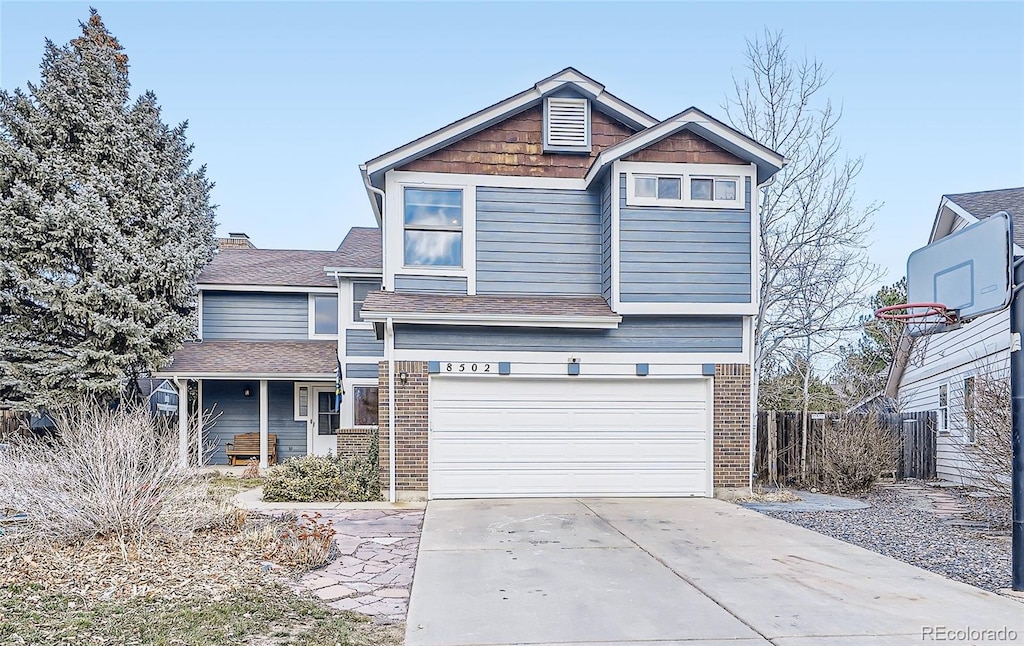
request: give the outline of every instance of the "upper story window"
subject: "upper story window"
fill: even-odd
[[[544,120],[544,150],[554,152],[582,152],[589,153],[591,149],[590,107],[588,99],[569,97],[549,97],[545,99]]]
[[[691,177],[690,182],[690,200],[721,201],[735,202],[737,198],[737,192],[738,178],[713,178]]]
[[[311,297],[312,301],[312,332],[314,336],[333,336],[338,334],[338,297],[335,295],[322,295],[318,294]]]
[[[355,282],[352,284],[353,300],[353,321],[358,322],[362,321],[361,314],[362,307],[369,292],[380,289],[379,283],[361,282]]]
[[[404,188],[404,264],[408,267],[463,267],[463,205],[462,191],[458,189],[434,189]]]
[[[652,172],[644,172],[647,168],[638,168],[633,172],[627,172],[626,192],[627,204],[634,206],[655,206],[701,208],[744,208],[746,203],[741,187],[746,175],[707,175],[703,171],[712,169],[707,166],[692,169],[702,173],[689,172],[684,164],[661,164],[666,172],[659,168],[652,168]],[[648,164],[653,167],[659,164]],[[721,167],[724,171],[729,167]]]

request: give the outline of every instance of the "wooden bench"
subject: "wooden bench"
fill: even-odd
[[[226,443],[226,452],[232,466],[238,464],[239,459],[243,464],[251,457],[260,458],[260,433],[243,433],[234,435],[231,442]],[[273,465],[277,463],[276,434],[268,434],[268,464]]]

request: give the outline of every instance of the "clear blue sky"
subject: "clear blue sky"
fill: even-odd
[[[792,51],[820,59],[834,73],[827,92],[845,108],[841,128],[846,154],[866,158],[857,189],[860,202],[885,202],[875,221],[871,256],[896,279],[903,274],[907,254],[924,243],[941,194],[1024,185],[1024,3],[729,3],[401,4],[230,2],[92,2],[127,51],[134,91],[155,90],[169,122],[188,119],[196,162],[208,164],[221,232],[246,231],[260,247],[329,249],[335,247],[350,226],[374,224],[356,165],[526,88],[570,64],[596,79],[621,98],[662,119],[693,104],[718,118],[733,75],[744,74],[743,41],[766,28],[783,30]],[[87,19],[89,3],[0,1],[0,86],[10,89],[36,79],[46,37],[63,44],[78,34],[78,21]]]

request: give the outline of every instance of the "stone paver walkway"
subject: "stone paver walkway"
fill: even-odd
[[[912,503],[916,508],[928,511],[947,524],[952,526],[981,529],[988,529],[988,523],[965,519],[970,510],[962,504],[960,498],[948,491],[948,487],[940,482],[918,483],[916,481],[885,485],[891,488],[898,488],[900,492],[911,497]]]
[[[297,591],[310,591],[336,608],[370,615],[378,622],[399,622],[405,620],[424,513],[422,510],[334,510],[322,512],[322,521],[332,520],[337,533],[335,538],[340,555],[326,566],[303,576],[295,587]]]

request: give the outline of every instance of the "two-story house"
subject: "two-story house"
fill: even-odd
[[[320,432],[371,421],[354,389],[377,387],[382,484],[390,499],[537,496],[711,496],[718,489],[750,486],[753,415],[751,396],[752,321],[757,309],[758,190],[782,167],[784,158],[694,107],[660,122],[571,67],[518,94],[367,162],[360,167],[378,229],[353,229],[337,252],[224,250],[202,276],[202,343],[184,348],[161,376],[201,380],[203,409],[216,403],[220,416],[212,432],[222,442],[240,428],[277,434],[280,456],[321,451]],[[324,418],[333,392],[334,344],[344,368],[346,395],[338,418]],[[319,300],[334,298],[338,317],[320,330]]]
[[[338,430],[377,425],[377,364],[383,354],[382,343],[376,339],[371,324],[362,320],[360,312],[366,294],[380,288],[380,236],[377,228],[353,228],[335,252],[255,248],[243,233],[221,240],[220,250],[199,277],[197,340],[176,351],[170,364],[153,376],[174,381],[180,394],[179,418],[184,444],[190,426],[188,403],[190,383],[197,401],[192,410],[205,411],[204,432],[189,439],[196,447],[182,447],[182,451],[200,452],[209,464],[227,464],[226,446],[240,433],[259,433],[262,439],[261,462],[265,467],[274,453],[278,462],[299,455],[336,453]],[[336,405],[336,371],[341,365],[344,391],[340,411]],[[272,436],[275,446],[265,445]]]
[[[391,497],[626,496],[711,496],[716,488],[748,487],[751,478],[752,410],[750,377],[752,318],[757,310],[758,189],[783,166],[783,157],[693,107],[661,122],[606,91],[600,84],[570,67],[518,94],[365,163],[360,167],[383,240],[382,290],[368,294],[361,313],[385,344],[379,382],[382,471]]]

